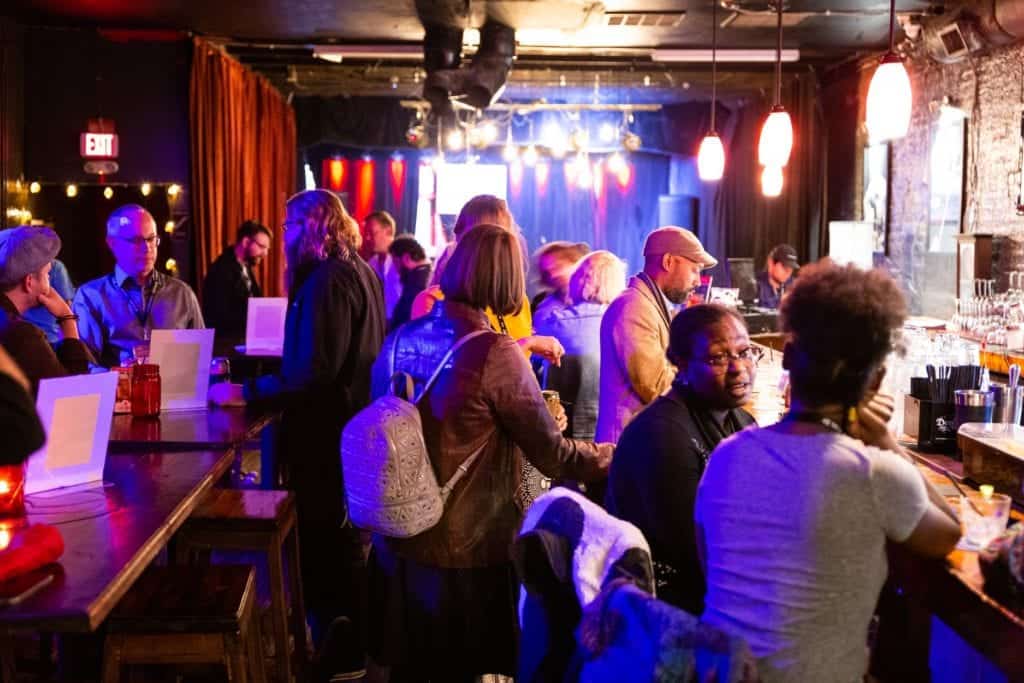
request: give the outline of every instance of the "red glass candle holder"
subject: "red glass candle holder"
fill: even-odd
[[[142,364],[134,367],[132,374],[131,392],[132,398],[131,414],[136,417],[153,417],[159,415],[161,404],[161,380],[159,372],[159,366],[154,364]]]
[[[25,513],[24,495],[25,471],[24,465],[10,465],[8,466],[0,466],[0,518],[23,517]]]

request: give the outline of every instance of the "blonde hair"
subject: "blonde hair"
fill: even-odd
[[[460,240],[448,262],[440,281],[441,288],[446,300],[462,303],[481,310],[489,309],[497,315],[510,315],[518,313],[525,297],[525,279],[520,248],[516,236],[504,227],[492,224],[478,224]]]
[[[626,268],[624,262],[611,252],[604,250],[599,250],[590,253],[578,262],[569,282],[569,296],[573,303],[589,302],[603,304],[608,304],[618,296],[626,287]]]

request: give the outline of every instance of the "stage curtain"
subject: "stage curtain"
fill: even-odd
[[[296,128],[294,112],[282,96],[265,78],[254,73],[210,43],[198,38],[194,40],[190,88],[191,168],[195,251],[198,292],[209,265],[234,239],[238,226],[247,219],[259,220],[274,231],[272,247],[256,274],[267,296],[283,296],[284,248],[280,227],[284,219],[285,201],[296,189]]]

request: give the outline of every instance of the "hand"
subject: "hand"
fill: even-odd
[[[894,399],[888,395],[876,393],[865,398],[856,408],[856,419],[849,424],[848,431],[850,436],[859,439],[868,445],[898,452],[898,444],[894,436],[888,429],[888,423],[894,412]]]
[[[56,317],[67,316],[73,314],[67,301],[63,299],[56,289],[51,287],[47,294],[40,294],[38,298],[38,303],[46,308],[47,311]]]
[[[520,341],[521,346],[532,353],[537,355],[556,366],[560,366],[561,357],[565,354],[565,350],[561,343],[555,337],[547,336],[535,336],[527,337]]]
[[[563,433],[568,426],[568,419],[567,414],[563,405],[559,403],[552,414],[559,431]]]
[[[246,403],[243,390],[243,385],[231,383],[218,383],[210,386],[208,390],[208,402],[216,406],[244,406]]]

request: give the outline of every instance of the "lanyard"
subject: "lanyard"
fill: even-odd
[[[134,316],[142,328],[145,340],[149,338],[148,329],[148,325],[151,315],[156,293],[159,289],[157,282],[157,274],[154,270],[146,287],[140,290],[143,303],[143,310],[140,311],[131,295],[121,285],[117,283],[115,275],[111,274],[111,281],[116,288],[121,291],[127,302]]]

